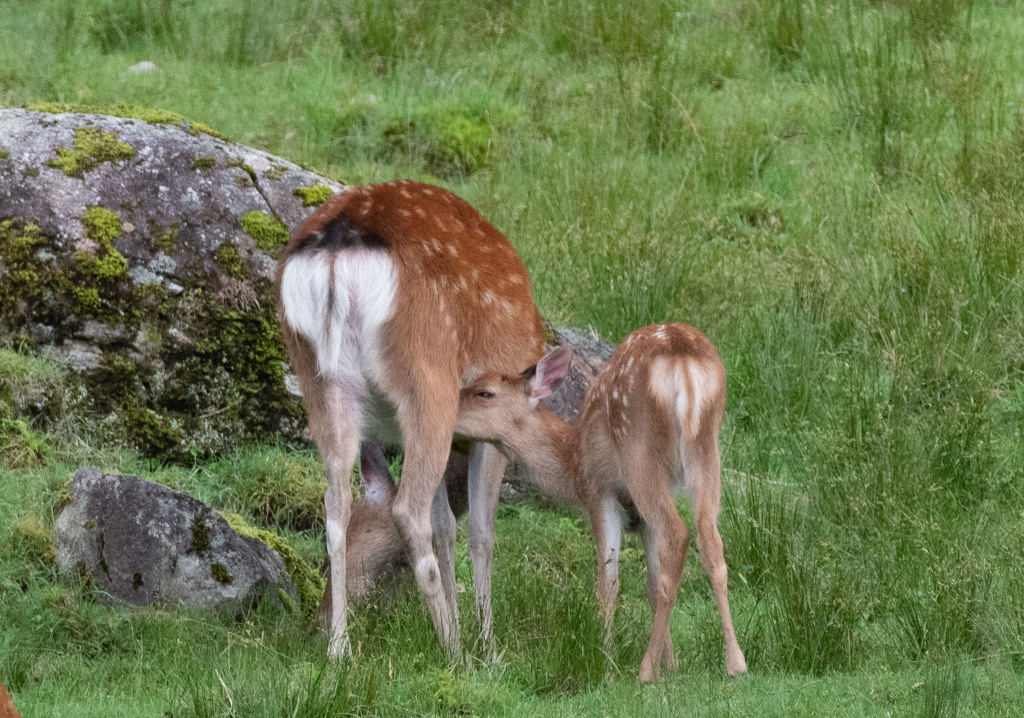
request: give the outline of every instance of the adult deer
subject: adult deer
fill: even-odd
[[[727,598],[727,571],[717,521],[720,505],[720,461],[719,436],[726,400],[725,369],[712,343],[695,328],[681,324],[660,325],[635,330],[614,352],[586,394],[577,424],[565,424],[539,401],[553,392],[564,378],[572,350],[558,349],[521,374],[491,372],[480,376],[462,390],[456,431],[467,436],[499,442],[508,455],[522,460],[545,490],[573,496],[589,515],[597,547],[598,595],[605,624],[605,640],[609,640],[619,586],[618,564],[623,528],[642,532],[648,566],[647,597],[654,614],[653,628],[639,674],[640,681],[656,681],[661,668],[676,664],[668,625],[688,547],[688,532],[676,509],[674,495],[680,489],[690,494],[697,524],[697,542],[705,569],[710,576],[724,631],[727,672],[732,676],[746,671],[746,662],[735,635]]]
[[[507,239],[463,200],[443,189],[407,180],[356,188],[330,198],[297,228],[282,254],[277,275],[281,327],[293,369],[298,375],[313,437],[321,453],[327,473],[326,530],[332,589],[329,654],[347,652],[346,535],[351,507],[349,476],[364,436],[404,446],[404,465],[392,512],[442,645],[453,655],[458,651],[459,629],[454,576],[454,521],[441,480],[453,435],[460,387],[485,371],[516,372],[542,355],[543,331],[523,262]],[[471,552],[474,559],[474,584],[486,634],[490,631],[489,570],[491,523],[506,459],[491,446],[476,443],[470,457]],[[362,445],[379,462],[374,444]]]

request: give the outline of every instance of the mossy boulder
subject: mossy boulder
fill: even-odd
[[[97,590],[97,600],[109,604],[149,605],[154,603],[238,610],[249,607],[269,593],[273,599],[281,598],[286,605],[294,604],[299,597],[280,553],[256,538],[239,533],[218,512],[194,498],[157,483],[137,477],[102,473],[92,466],[79,468],[69,488],[72,499],[55,521],[52,555],[64,575],[90,577]]]
[[[277,254],[291,229],[313,210],[306,189],[316,187],[319,193],[343,191],[344,186],[273,155],[232,142],[171,113],[118,108],[114,116],[69,112],[61,105],[40,110],[0,109],[0,133],[7,156],[0,159],[0,341],[53,351],[74,369],[105,437],[135,446],[148,456],[174,459],[224,451],[246,441],[301,438],[303,422],[300,400],[289,377],[277,325],[272,283]]]

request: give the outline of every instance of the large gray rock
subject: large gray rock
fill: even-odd
[[[297,594],[279,555],[256,539],[238,535],[216,511],[188,495],[137,477],[106,474],[92,467],[79,468],[70,487],[72,500],[55,523],[55,545],[58,563],[64,574],[92,576],[100,602],[145,605],[157,603],[232,609],[243,608],[259,600],[269,590],[283,590],[293,597]]]
[[[227,450],[240,441],[300,438],[304,423],[298,397],[286,387],[285,357],[276,322],[272,283],[278,251],[293,227],[330,193],[344,189],[340,184],[270,154],[229,141],[167,113],[146,112],[141,119],[89,114],[0,109],[0,341],[12,338],[64,356],[85,385],[89,411],[102,417],[98,427],[153,456],[172,457]]]

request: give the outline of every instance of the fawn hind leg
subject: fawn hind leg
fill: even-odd
[[[724,545],[717,527],[717,518],[719,514],[721,461],[717,438],[703,446],[695,443],[689,450],[685,466],[689,482],[694,488],[692,503],[697,525],[697,544],[704,567],[711,581],[723,628],[727,674],[731,676],[745,673],[747,669],[746,662],[737,640],[728,602],[727,567],[724,558]]]
[[[624,448],[622,465],[627,487],[639,513],[650,531],[657,554],[658,571],[656,582],[653,587],[654,618],[651,635],[639,674],[640,682],[650,682],[657,679],[667,651],[669,651],[671,611],[676,601],[679,581],[684,567],[689,538],[687,528],[677,512],[669,483],[668,469],[650,457],[656,455],[645,446],[635,444]]]
[[[658,555],[657,544],[653,532],[645,523],[642,530],[648,574],[646,585],[646,595],[653,614],[657,609],[658,584],[661,567]],[[665,645],[662,657],[662,667],[669,669],[675,668],[677,664],[672,641],[671,630],[665,634]]]

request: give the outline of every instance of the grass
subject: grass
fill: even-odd
[[[322,560],[317,458],[289,447],[243,447],[234,455],[189,468],[152,466],[91,441],[54,369],[15,351],[0,354],[0,455],[19,457],[0,471],[0,624],[0,677],[26,715],[122,715],[521,714],[881,715],[1010,716],[1021,702],[1024,647],[1021,426],[1024,422],[1024,278],[1022,274],[1024,29],[1016,3],[949,0],[938,2],[653,0],[642,8],[612,0],[431,3],[421,0],[284,3],[29,0],[0,6],[0,104],[39,102],[158,106],[352,183],[409,177],[442,183],[468,199],[513,240],[525,260],[541,310],[558,323],[591,325],[612,342],[647,322],[688,321],[712,337],[726,362],[731,392],[723,439],[726,490],[722,519],[734,615],[752,674],[741,682],[723,679],[720,629],[708,582],[694,562],[689,565],[672,626],[681,666],[654,688],[633,684],[649,624],[638,543],[627,545],[615,644],[607,656],[598,648],[590,539],[580,519],[526,505],[501,510],[495,575],[496,629],[503,658],[492,664],[472,644],[471,591],[462,596],[472,672],[444,663],[420,598],[411,595],[353,614],[357,658],[350,667],[324,664],[322,643],[295,617],[261,611],[241,622],[188,612],[107,612],[56,577],[37,539],[49,529],[58,487],[80,461],[156,477],[287,536],[310,560]],[[124,71],[145,59],[161,71],[137,76]],[[463,547],[457,571],[468,588],[471,575]]]

